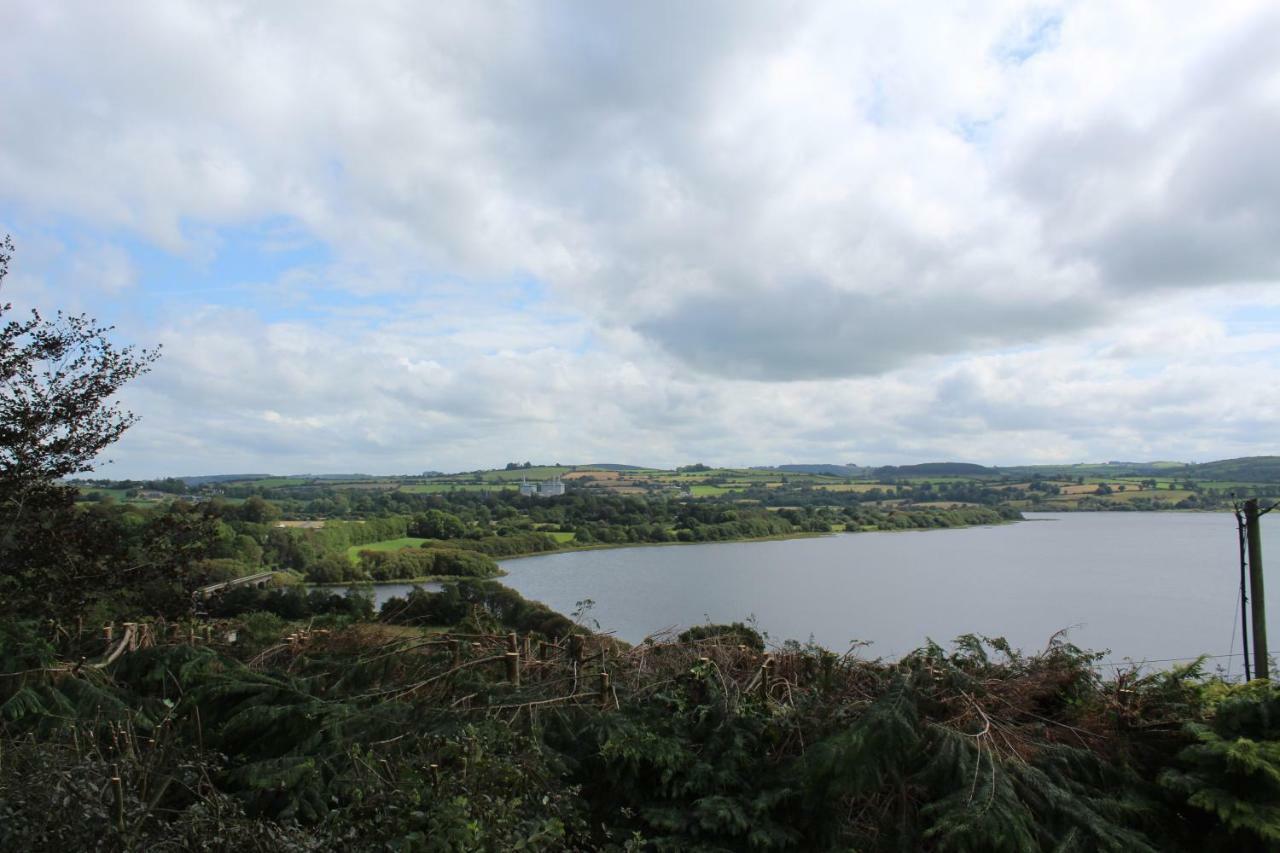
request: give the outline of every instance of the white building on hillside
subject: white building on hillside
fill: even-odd
[[[538,497],[544,497],[559,496],[565,494],[565,485],[557,474],[551,480],[538,483],[530,483],[523,477],[520,486],[520,492],[521,496]]]

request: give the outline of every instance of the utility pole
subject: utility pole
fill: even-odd
[[[1254,656],[1254,674],[1257,679],[1269,680],[1266,632],[1266,623],[1261,542],[1260,517],[1265,512],[1260,512],[1258,500],[1254,498],[1246,501],[1244,507],[1248,553],[1252,613]]]
[[[1248,564],[1246,554],[1246,522],[1240,502],[1234,502],[1234,514],[1237,521],[1238,531],[1239,562],[1240,572],[1240,621],[1242,632],[1242,654],[1246,681],[1252,680],[1250,661],[1249,625],[1248,606],[1249,599],[1248,588]]]

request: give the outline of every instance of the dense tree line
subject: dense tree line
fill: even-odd
[[[407,596],[389,599],[381,609],[382,619],[390,623],[407,625],[452,626],[461,624],[472,630],[513,630],[526,633],[531,632],[553,639],[572,634],[576,627],[572,621],[542,604],[525,599],[513,590],[498,583],[467,579],[447,583],[440,592],[431,592],[418,588],[411,590]]]
[[[994,523],[1018,516],[1008,508],[962,507],[951,509],[876,505],[863,502],[839,505],[801,505],[774,510],[734,502],[572,493],[560,498],[532,500],[506,495],[429,496],[430,506],[415,513],[351,519],[326,519],[320,527],[280,527],[283,511],[275,502],[254,496],[238,503],[218,498],[195,503],[179,499],[162,505],[138,505],[107,500],[77,504],[65,500],[58,512],[48,507],[27,528],[30,538],[12,540],[9,554],[20,554],[23,547],[57,553],[62,563],[101,583],[75,585],[76,595],[57,605],[53,600],[70,594],[58,571],[42,566],[23,583],[24,592],[7,598],[17,612],[84,610],[96,599],[118,597],[154,600],[159,608],[182,609],[193,587],[267,569],[294,571],[315,582],[387,580],[436,574],[493,575],[492,561],[465,558],[455,552],[473,552],[495,559],[553,551],[565,547],[548,534],[552,531],[571,533],[574,545],[729,541],[814,532],[935,528]],[[432,553],[371,554],[353,560],[347,553],[358,546],[413,536],[421,538]],[[140,567],[126,587],[110,567],[127,564]],[[16,566],[38,563],[31,555],[15,559]],[[439,559],[439,571],[427,570]]]

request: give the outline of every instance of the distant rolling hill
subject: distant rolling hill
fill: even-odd
[[[787,464],[769,467],[759,466],[751,470],[775,470],[786,473],[826,475],[841,477],[858,477],[870,474],[872,469],[846,464]]]
[[[895,466],[865,467],[851,464],[823,463],[788,464],[773,466],[754,466],[751,470],[777,472],[781,474],[804,474],[864,480],[906,478],[953,477],[1030,479],[1037,477],[1048,479],[1133,477],[1180,478],[1204,482],[1280,483],[1280,456],[1253,456],[1195,464],[1165,461],[1135,462],[1120,461],[995,467],[963,462],[936,462]],[[655,470],[643,466],[615,463],[594,463],[574,466],[540,466],[530,469],[493,469],[446,476],[491,476],[499,479],[547,477],[574,469],[618,472],[622,474]],[[215,474],[178,477],[190,487],[234,481],[247,482],[279,477],[271,474]],[[367,474],[299,474],[290,478],[314,481],[357,481],[373,478]],[[416,478],[423,475],[393,475],[379,479]]]
[[[1185,469],[1185,476],[1198,480],[1209,480],[1266,483],[1280,483],[1280,456],[1258,456],[1230,459],[1192,465]]]
[[[206,484],[213,483],[236,481],[248,481],[272,478],[278,475],[271,474],[215,474],[211,475],[181,476],[176,478],[186,483],[188,487],[194,487]]]
[[[952,462],[941,462],[899,466],[886,466],[875,469],[875,475],[882,477],[960,476],[987,477],[1000,475],[1000,470],[972,463]]]

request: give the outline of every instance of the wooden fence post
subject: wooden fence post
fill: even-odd
[[[759,686],[760,698],[762,701],[767,703],[769,698],[770,674],[773,663],[772,657],[766,655],[761,663],[759,672],[760,682]]]
[[[110,780],[114,804],[115,828],[122,837],[126,830],[124,796],[119,764],[112,764],[113,775]]]
[[[584,644],[581,635],[574,634],[570,636],[569,650],[572,661],[578,666],[582,666],[584,655]]]
[[[506,667],[506,678],[512,685],[518,687],[520,683],[519,656],[518,652],[507,651],[504,656]]]
[[[610,675],[607,671],[602,671],[598,674],[599,684],[599,698],[601,708],[606,708],[610,701]]]

